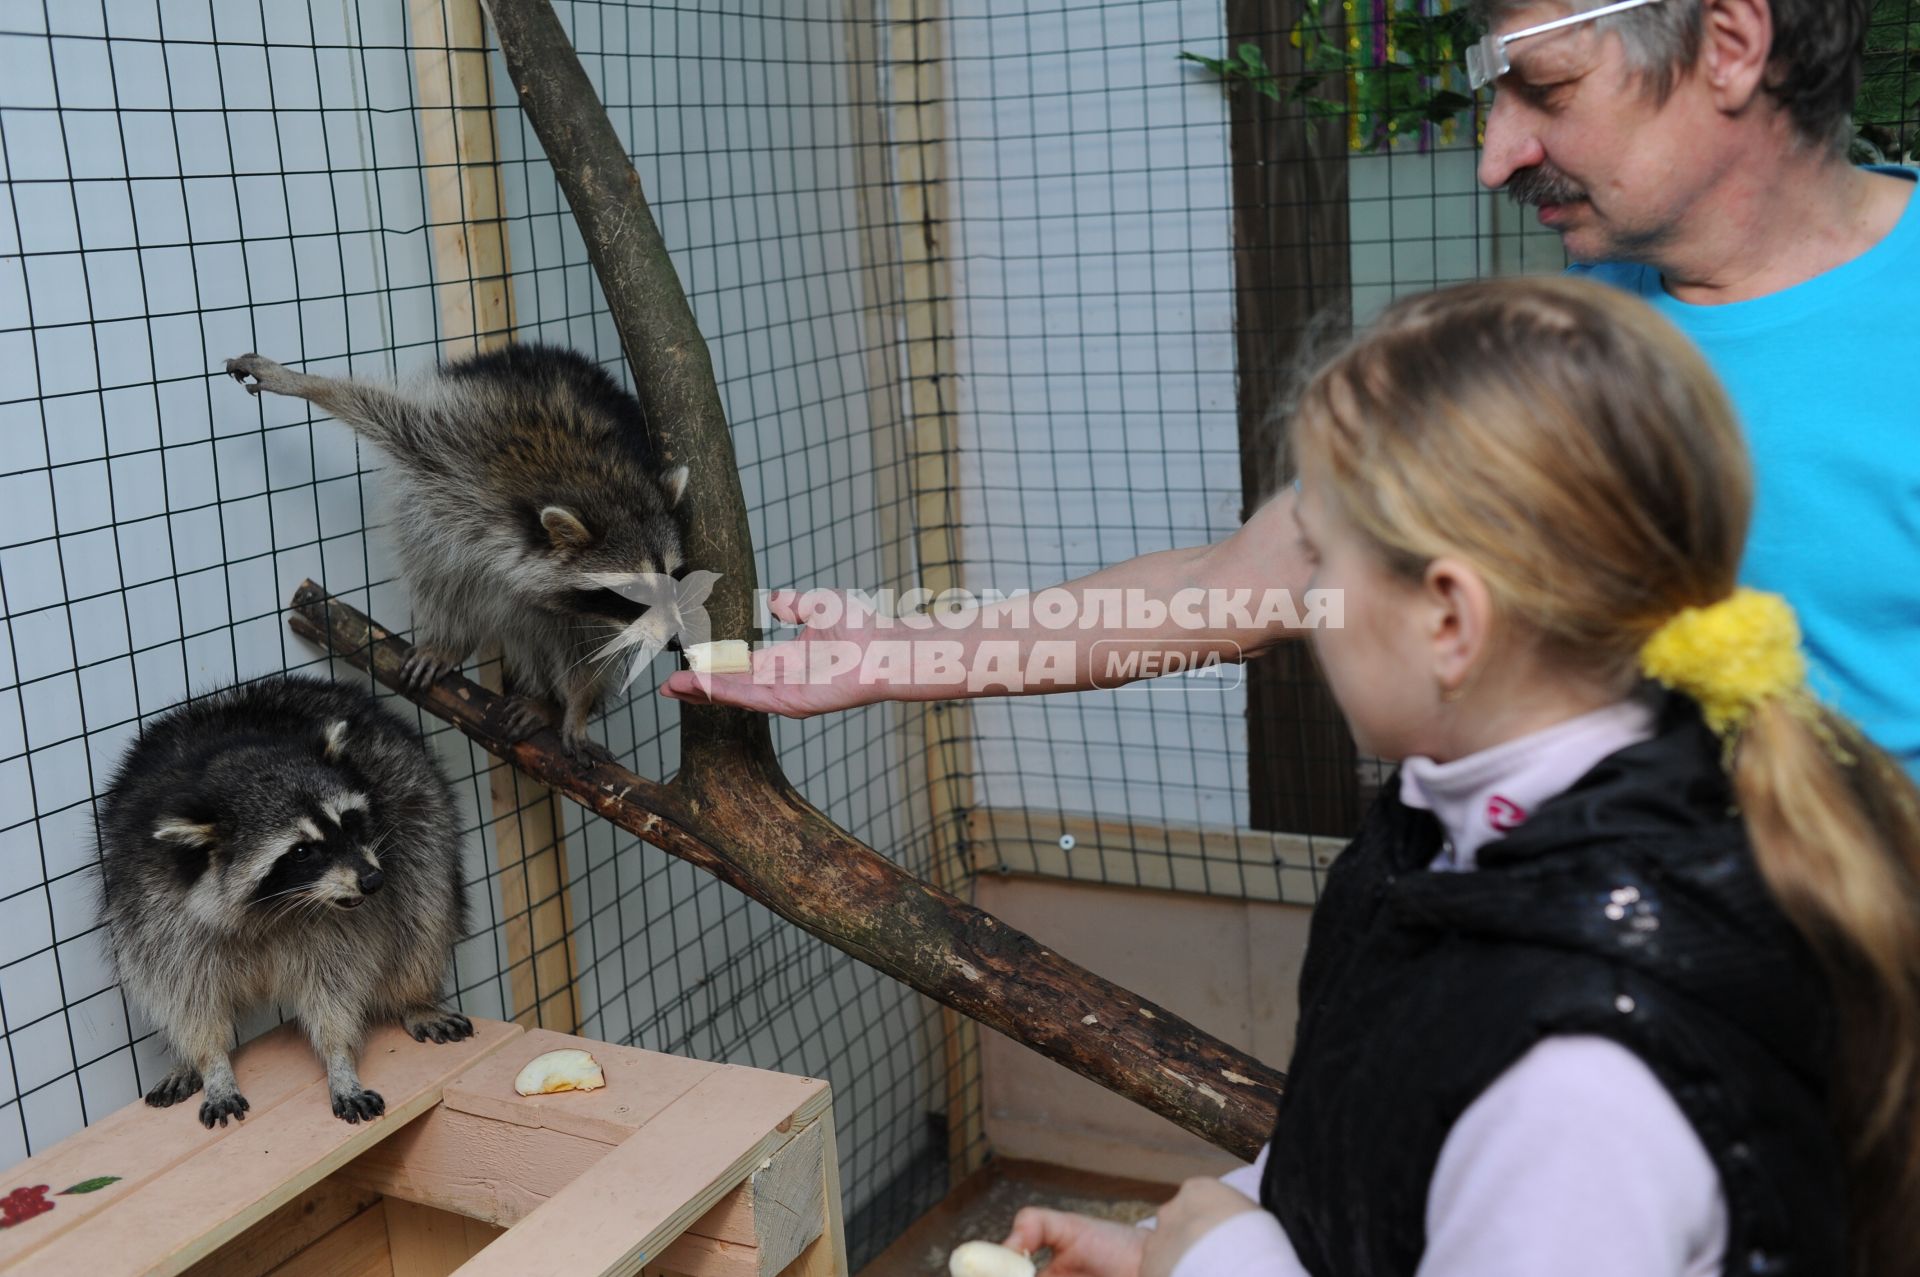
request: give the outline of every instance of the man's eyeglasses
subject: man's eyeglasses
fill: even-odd
[[[1661,0],[1619,0],[1598,8],[1527,28],[1505,35],[1489,34],[1468,48],[1466,55],[1466,67],[1471,90],[1477,92],[1511,70],[1506,46],[1517,41],[1592,21]]]

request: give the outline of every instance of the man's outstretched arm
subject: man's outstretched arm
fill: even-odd
[[[1176,650],[1190,660],[1241,661],[1299,633],[1316,615],[1305,591],[1310,573],[1293,516],[1294,490],[1288,487],[1266,503],[1235,533],[1211,545],[1146,554],[1031,595],[988,603],[939,619],[921,618],[884,625],[828,604],[826,617],[815,616],[809,603],[825,592],[777,592],[769,608],[780,621],[807,625],[800,635],[756,651],[752,673],[709,675],[676,672],[660,690],[668,697],[693,702],[710,701],[798,718],[888,700],[927,700],[1081,690],[1118,684],[1163,672],[1159,665],[1129,657]]]

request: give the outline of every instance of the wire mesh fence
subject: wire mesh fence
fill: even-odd
[[[1271,489],[1275,398],[1315,314],[1362,321],[1395,296],[1461,278],[1559,267],[1559,244],[1475,183],[1474,111],[1402,130],[1363,95],[1363,77],[1404,61],[1431,91],[1442,68],[1369,39],[1314,92],[1333,113],[1198,64],[1252,43],[1283,76],[1301,71],[1297,21],[1318,6],[1167,0],[577,2],[555,5],[635,163],[713,357],[740,462],[762,585],[889,587],[940,577],[977,591],[1041,587],[1141,553],[1219,540]],[[145,721],[197,694],[323,660],[286,631],[282,608],[307,576],[387,624],[410,619],[381,502],[380,458],[298,400],[246,397],[220,372],[225,357],[251,350],[316,373],[401,378],[435,366],[467,332],[567,344],[627,377],[614,330],[557,183],[486,39],[420,23],[423,7],[358,0],[0,0],[0,919],[0,1165],[9,1165],[134,1098],[167,1068],[157,1039],[115,986],[98,925],[93,809],[106,775]],[[533,786],[433,719],[420,723],[459,792],[475,930],[455,951],[451,993],[470,1014],[539,1017],[596,1038],[831,1079],[856,1264],[939,1197],[979,1143],[973,1046],[928,1002],[695,871]],[[1255,686],[1235,678],[972,705],[963,717],[869,709],[775,727],[787,775],[834,820],[918,874],[960,887],[969,872],[1019,871],[1308,904],[1378,767],[1354,754],[1302,661]],[[1910,159],[1920,115],[1920,4],[1878,5],[1861,134],[1885,160]],[[488,130],[494,209],[439,197],[473,159],[436,153],[423,128],[423,86],[482,71],[484,106],[454,112],[456,136]],[[677,767],[674,711],[642,681],[593,730],[635,772],[666,777]],[[444,244],[482,219],[501,228],[494,259],[453,269]],[[945,284],[931,300],[902,281],[930,264]],[[1444,15],[1446,0],[1372,7]]]
[[[0,1162],[11,1163],[135,1097],[166,1069],[157,1040],[115,987],[96,918],[92,806],[105,776],[143,721],[196,694],[320,660],[285,631],[282,607],[303,576],[396,625],[410,615],[384,526],[378,456],[298,401],[247,398],[219,372],[225,357],[253,349],[316,373],[404,378],[441,358],[445,297],[499,286],[492,272],[452,273],[434,241],[473,215],[436,209],[433,188],[457,159],[423,151],[418,88],[443,63],[487,57],[497,108],[460,121],[493,130],[514,334],[579,348],[624,377],[619,346],[556,183],[496,61],[474,45],[425,46],[408,7],[381,3],[8,4],[0,14],[0,150],[6,181],[0,247],[0,556],[8,687],[1,710],[0,1013],[6,1024]],[[857,186],[861,152],[881,149],[872,32],[796,3],[722,11],[613,4],[559,6],[590,73],[635,156],[719,371],[767,579],[877,579],[882,570],[871,404],[896,392],[863,274]],[[504,1017],[527,1012],[605,1040],[828,1077],[835,1083],[856,1252],[924,1207],[942,1174],[938,1021],[925,1002],[690,869],[527,784],[433,720],[421,722],[460,794],[476,930],[455,952],[452,993],[464,1011]],[[892,717],[874,711],[778,730],[786,769],[814,801],[862,838],[926,872],[927,831],[905,787],[916,759]],[[676,766],[672,706],[642,692],[595,724],[601,741],[638,772],[667,776]]]

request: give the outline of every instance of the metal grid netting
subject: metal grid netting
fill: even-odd
[[[168,1067],[157,1039],[115,985],[97,921],[93,806],[105,776],[144,722],[195,695],[271,673],[326,664],[285,630],[284,603],[305,576],[392,625],[411,611],[383,532],[379,456],[296,400],[248,399],[219,372],[226,356],[253,349],[316,373],[387,377],[427,370],[443,355],[437,296],[465,280],[434,257],[429,164],[415,120],[424,60],[463,52],[421,47],[405,6],[377,3],[10,3],[0,6],[0,450],[0,606],[7,620],[0,715],[0,891],[0,1165],[14,1162],[135,1098]],[[764,581],[879,578],[889,546],[877,503],[874,403],[896,395],[888,325],[863,287],[856,190],[859,152],[882,147],[879,103],[854,97],[882,76],[842,18],[797,2],[721,9],[610,3],[557,6],[639,168],[714,358],[734,433]],[[475,931],[455,951],[452,1000],[475,1015],[575,1009],[583,1035],[831,1079],[855,1260],[883,1243],[942,1191],[946,1092],[939,1020],[925,1001],[695,871],[501,770],[442,722],[420,722],[460,796]],[[574,345],[626,377],[618,342],[557,184],[494,56],[495,126],[517,336]],[[907,786],[926,764],[884,709],[778,728],[784,765],[810,798],[857,835],[925,874],[930,843]],[[665,777],[675,769],[675,714],[646,685],[594,725],[601,740],[637,772]],[[567,909],[564,950],[509,957],[543,911]],[[566,887],[541,873],[558,838],[565,850]],[[270,1008],[238,1029],[241,1040],[277,1020]]]

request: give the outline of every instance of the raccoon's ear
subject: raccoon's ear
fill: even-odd
[[[573,552],[588,548],[592,539],[590,532],[577,514],[566,507],[551,504],[540,511],[541,523],[554,550],[562,552]]]
[[[683,465],[667,471],[662,477],[662,484],[668,499],[668,508],[677,508],[684,496],[689,477],[689,468]]]
[[[181,849],[204,849],[213,847],[218,841],[215,826],[210,822],[200,822],[184,816],[169,816],[159,821],[153,831],[153,837],[164,844]]]
[[[349,727],[348,721],[343,719],[332,722],[326,725],[322,733],[322,758],[328,762],[337,762],[345,756],[346,735]]]

